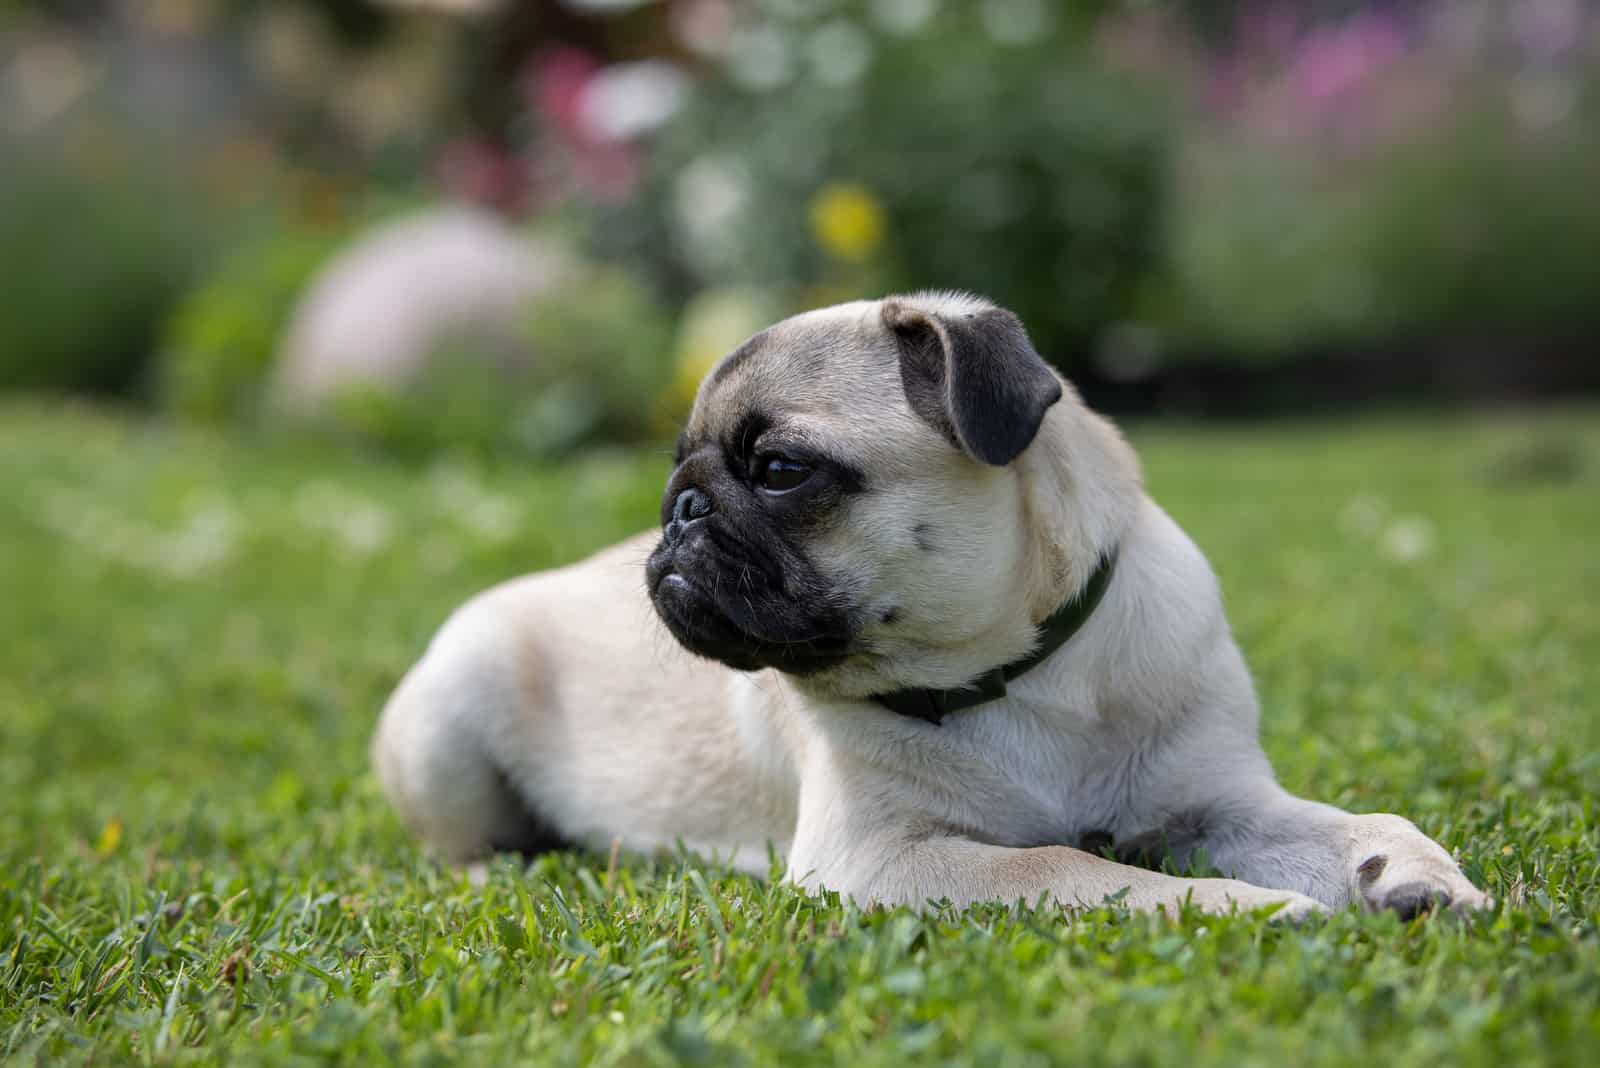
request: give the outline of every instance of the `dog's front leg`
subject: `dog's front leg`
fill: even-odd
[[[1437,905],[1469,910],[1493,907],[1493,899],[1470,883],[1450,854],[1405,818],[1390,814],[1354,814],[1289,795],[1274,784],[1247,798],[1232,799],[1189,810],[1170,827],[1117,847],[1124,858],[1148,861],[1168,850],[1180,860],[1203,848],[1209,861],[1221,871],[1252,884],[1294,890],[1335,908],[1356,902],[1370,910],[1392,910],[1408,918]]]
[[[1073,848],[1056,846],[1019,848],[997,846],[957,837],[930,837],[880,847],[881,864],[829,871],[801,870],[791,863],[790,878],[808,887],[834,889],[862,904],[905,905],[916,908],[945,899],[958,906],[981,902],[1034,903],[1044,899],[1070,908],[1096,907],[1112,899],[1136,911],[1175,910],[1187,903],[1208,912],[1244,911],[1279,905],[1275,918],[1299,918],[1324,909],[1316,900],[1298,893],[1267,889],[1231,879],[1186,879],[1121,864]],[[858,861],[869,851],[857,850]]]

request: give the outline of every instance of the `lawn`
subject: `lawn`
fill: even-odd
[[[1153,492],[1210,554],[1264,699],[1266,746],[1290,788],[1355,809],[1402,811],[1446,844],[1501,901],[1499,912],[1470,921],[1342,914],[1295,929],[1250,917],[1165,919],[986,907],[959,914],[866,913],[678,858],[545,857],[528,869],[502,859],[481,888],[420,856],[384,804],[366,767],[365,743],[384,696],[451,607],[490,581],[580,556],[653,521],[665,452],[597,454],[558,468],[408,467],[307,442],[215,436],[73,406],[0,405],[0,1056],[16,1063],[444,1063],[462,1060],[646,1065],[799,1061],[1227,1065],[1509,1065],[1593,1063],[1600,1035],[1600,422],[1595,412],[1345,421],[1227,428],[1134,427]]]

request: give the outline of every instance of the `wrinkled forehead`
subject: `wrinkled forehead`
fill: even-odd
[[[752,337],[710,371],[699,392],[685,432],[693,440],[721,439],[754,416],[820,431],[847,423],[855,434],[876,417],[888,418],[902,405],[898,366],[892,340],[881,321],[878,303],[865,301],[817,310],[787,319]]]

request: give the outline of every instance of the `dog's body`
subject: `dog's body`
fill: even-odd
[[[653,852],[680,843],[764,875],[770,846],[787,859],[789,879],[869,902],[1020,900],[1091,906],[1116,893],[1135,909],[1192,903],[1212,911],[1282,903],[1284,916],[1355,902],[1412,913],[1434,902],[1487,906],[1444,850],[1399,816],[1353,815],[1286,794],[1257,743],[1257,702],[1205,557],[1142,490],[1132,450],[1042,365],[1011,316],[972,298],[928,295],[830,308],[778,324],[727,358],[703,384],[663,509],[664,534],[638,537],[574,566],[513,581],[475,598],[448,622],[388,704],[373,750],[381,780],[407,822],[451,860],[565,843]],[[953,688],[1028,654],[1046,620],[1112,558],[1116,566],[1101,602],[1068,641],[1009,684],[1007,695],[932,723],[893,713],[872,698],[902,688]],[[1184,879],[1112,861],[1088,850],[1108,845],[1130,858],[1205,856],[1234,879]]]

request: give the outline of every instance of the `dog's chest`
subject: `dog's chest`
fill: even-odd
[[[1089,713],[1048,724],[1023,716],[956,719],[940,727],[938,743],[947,772],[944,802],[973,834],[998,844],[1025,846],[1057,844],[1079,845],[1102,834],[1121,835],[1146,822],[1148,747],[1144,740],[1129,733],[1125,724],[1112,725]]]
[[[937,725],[862,706],[789,706],[804,713],[795,720],[776,719],[803,727],[798,738],[785,738],[803,766],[798,778],[800,811],[828,814],[828,833],[843,833],[855,824],[831,822],[852,811],[869,827],[933,825],[967,837],[1004,846],[1072,845],[1089,847],[1108,834],[1116,840],[1149,829],[1162,803],[1153,769],[1163,733],[1153,716],[1103,709],[1090,702],[1058,699],[1036,713],[1015,699],[956,713]]]

